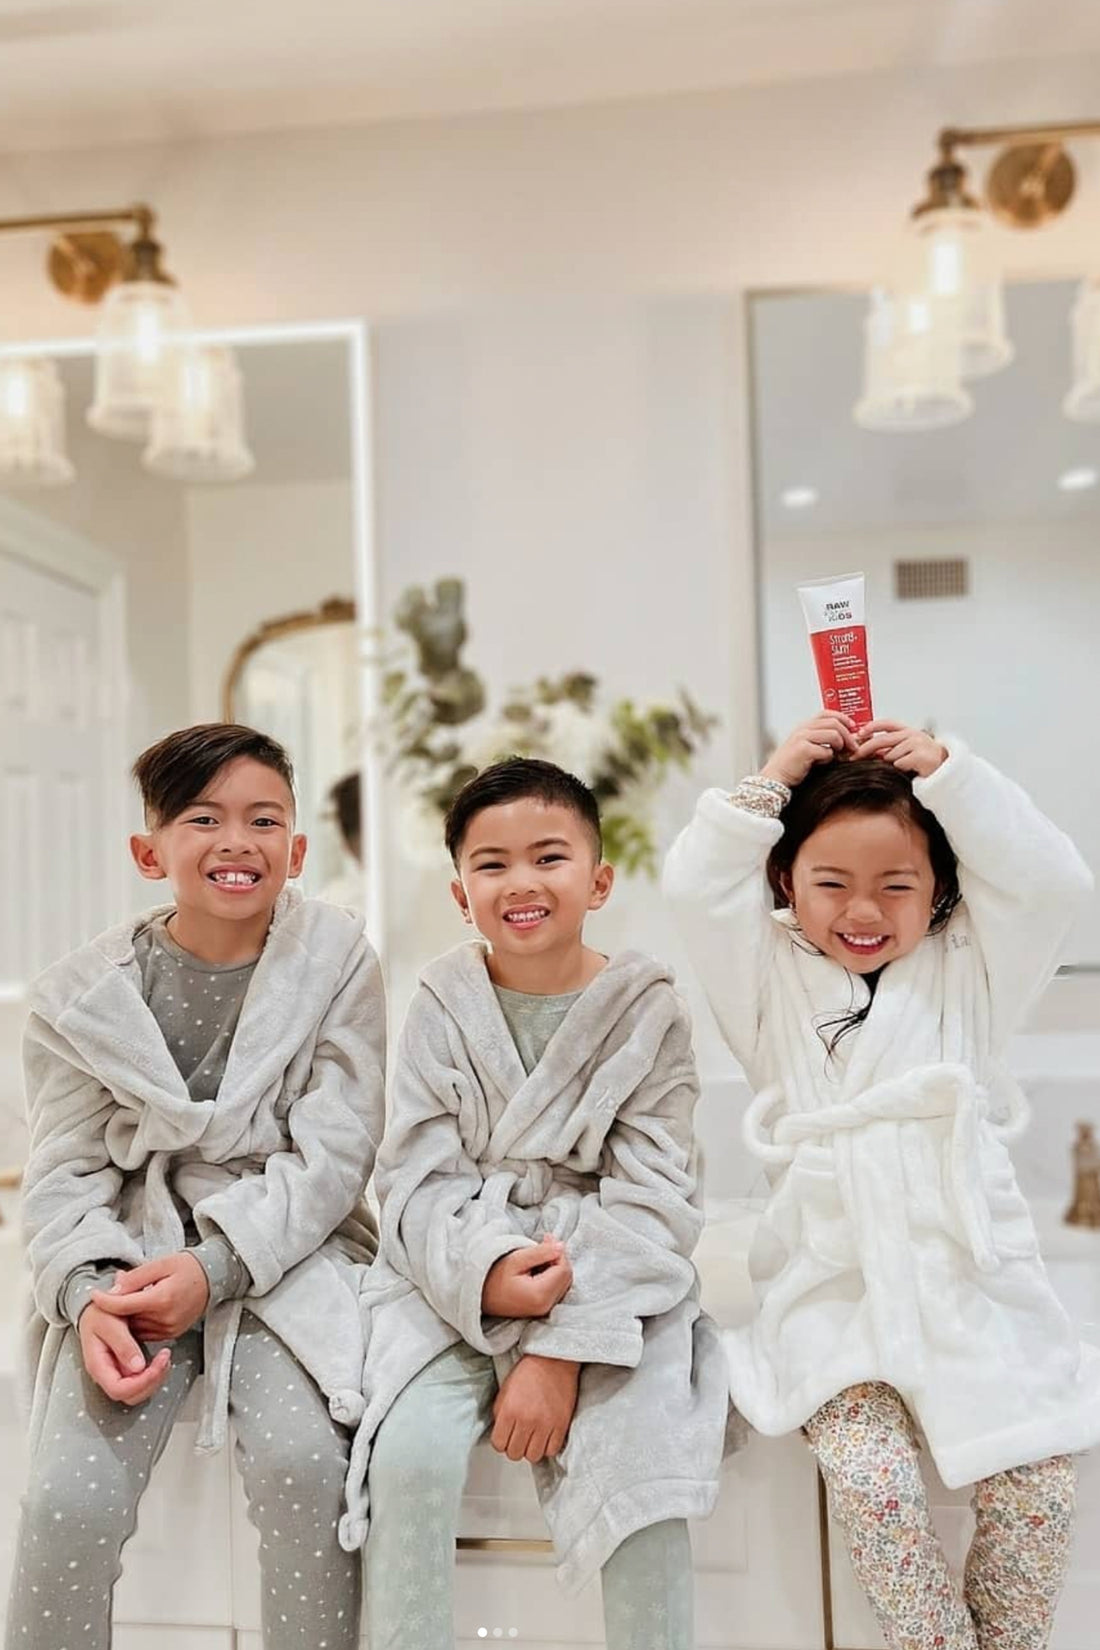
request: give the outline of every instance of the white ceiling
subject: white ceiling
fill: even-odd
[[[0,151],[129,141],[562,105],[882,70],[1100,52],[1100,7],[1095,0],[1059,0],[1055,29],[1049,0],[0,0]]]
[[[1071,281],[1011,283],[1006,290],[1007,328],[1016,350],[1014,362],[997,374],[969,385],[976,407],[969,419],[950,428],[906,434],[865,431],[854,424],[851,411],[860,391],[865,297],[833,292],[758,296],[751,306],[757,513],[765,539],[882,531],[918,526],[1068,519],[1100,521],[1100,489],[1069,493],[1058,490],[1058,476],[1075,467],[1100,468],[1100,424],[1070,423],[1061,411],[1071,371],[1069,317],[1076,289]],[[814,488],[819,498],[811,508],[789,509],[781,502],[783,490],[799,486]]]

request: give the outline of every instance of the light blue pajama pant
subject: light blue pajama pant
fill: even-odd
[[[371,1523],[366,1549],[366,1610],[370,1650],[454,1650],[453,1583],[455,1541],[470,1452],[490,1427],[497,1382],[492,1360],[463,1344],[439,1355],[400,1395],[379,1430],[373,1448],[369,1475]],[[690,1541],[686,1522],[675,1519],[644,1528],[626,1539],[604,1565],[602,1578],[607,1650],[693,1650],[693,1583]]]

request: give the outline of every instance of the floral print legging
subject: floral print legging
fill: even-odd
[[[1077,1472],[1071,1458],[1062,1456],[1004,1471],[977,1483],[971,1496],[976,1523],[961,1590],[947,1563],[932,1524],[914,1423],[900,1395],[887,1384],[867,1383],[846,1389],[813,1414],[804,1429],[828,1486],[832,1511],[845,1533],[855,1573],[872,1606],[889,1650],[1045,1650],[1070,1560]]]

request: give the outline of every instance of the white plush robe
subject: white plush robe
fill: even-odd
[[[434,1356],[460,1340],[496,1359],[501,1378],[524,1352],[583,1363],[577,1412],[563,1453],[533,1470],[566,1585],[581,1586],[633,1530],[666,1519],[705,1515],[715,1502],[728,1408],[725,1366],[715,1326],[700,1313],[692,1253],[702,1224],[692,1121],[698,1090],[687,1015],[664,968],[635,952],[614,957],[574,1003],[531,1074],[526,1075],[487,973],[484,947],[475,941],[441,957],[424,971],[404,1027],[394,1073],[389,1122],[375,1177],[382,1209],[380,1256],[363,1278],[366,1413],[353,1447],[343,1544],[351,1549],[367,1535],[366,1475],[373,1436],[397,1394]],[[564,1240],[575,1273],[571,1290],[543,1320],[489,1320],[480,1310],[484,1280],[497,1258],[533,1243],[545,1232]]]
[[[280,897],[265,947],[251,978],[216,1099],[193,1102],[146,1002],[132,940],[136,930],[171,905],[114,928],[48,969],[32,986],[24,1055],[32,1145],[24,1179],[22,1211],[33,1282],[27,1349],[33,1435],[42,1415],[65,1325],[58,1302],[66,1279],[78,1265],[104,1260],[130,1266],[180,1249],[185,1237],[178,1205],[190,1210],[200,1236],[224,1233],[250,1271],[253,1293],[215,1307],[205,1318],[205,1399],[198,1448],[218,1448],[223,1441],[230,1369],[242,1305],[266,1323],[315,1379],[336,1419],[353,1426],[363,1413],[360,1380],[364,1347],[358,1309],[359,1272],[376,1245],[361,1199],[384,1122],[384,998],[380,970],[357,915],[286,890]]]
[[[954,742],[948,760],[913,791],[941,822],[957,855],[963,900],[946,927],[883,971],[867,1019],[828,1055],[818,1027],[868,1001],[867,983],[808,945],[786,912],[775,912],[763,868],[782,824],[738,809],[719,790],[708,791],[669,855],[664,881],[721,1028],[757,1094],[745,1118],[745,1143],[767,1166],[773,1188],[749,1258],[760,1307],[752,1324],[725,1335],[734,1403],[759,1431],[776,1435],[798,1427],[824,1402],[857,1381],[886,1381],[902,1394],[922,1428],[942,1479],[951,1487],[1100,1440],[1100,1353],[1081,1345],[1046,1276],[1032,1223],[1003,1141],[1023,1127],[1024,1100],[1000,1061],[1007,1040],[1052,974],[1065,933],[1092,879],[1072,844],[1039,813],[1020,789]]]

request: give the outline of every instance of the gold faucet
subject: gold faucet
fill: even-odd
[[[1077,1137],[1072,1150],[1074,1173],[1073,1199],[1064,1217],[1067,1224],[1100,1229],[1100,1144],[1096,1141],[1093,1123],[1081,1121],[1077,1125]]]
[[[22,1170],[14,1169],[0,1169],[0,1190],[17,1190],[22,1182]],[[0,1225],[4,1225],[4,1215],[0,1208]]]

